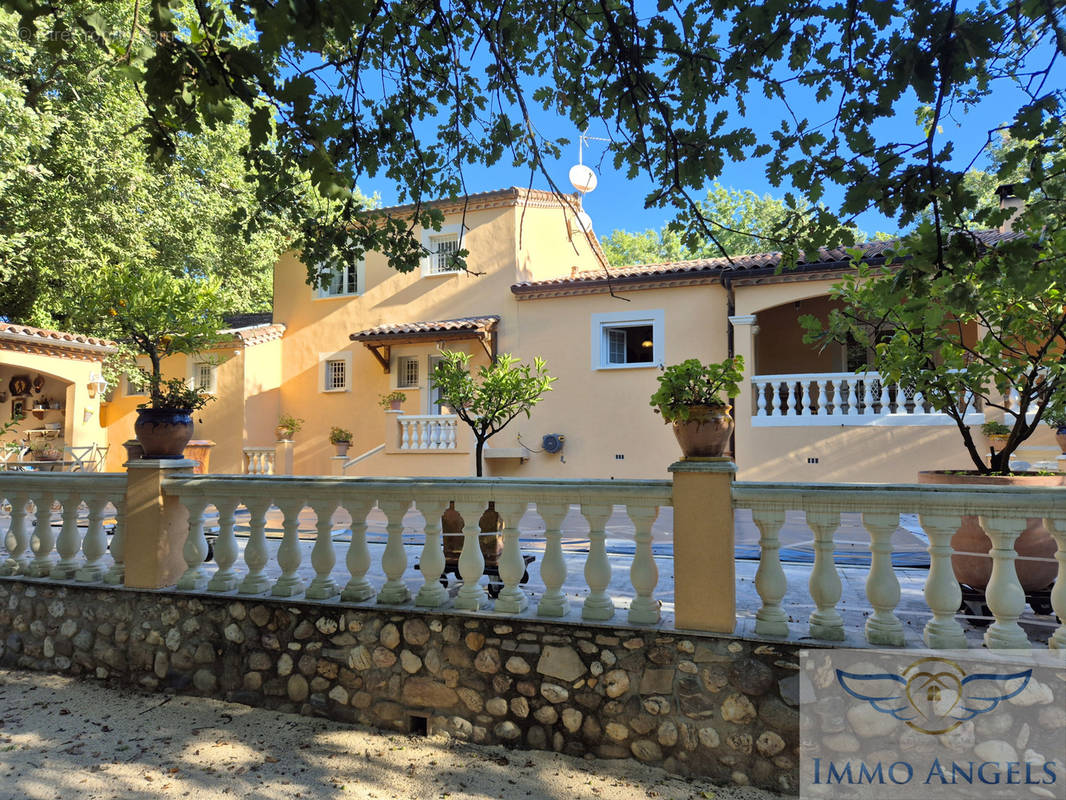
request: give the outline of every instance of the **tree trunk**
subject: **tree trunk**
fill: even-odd
[[[476,440],[475,454],[476,474],[477,477],[483,477],[483,452],[485,440],[479,437]]]

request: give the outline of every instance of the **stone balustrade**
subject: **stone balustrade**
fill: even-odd
[[[781,603],[789,587],[781,562],[779,534],[787,511],[803,510],[814,539],[814,560],[809,579],[809,592],[815,606],[807,623],[810,638],[843,642],[847,634],[839,609],[842,582],[834,561],[834,535],[843,512],[858,512],[871,541],[871,561],[865,587],[871,613],[865,622],[865,640],[878,646],[904,646],[904,629],[895,612],[901,597],[899,580],[892,566],[892,539],[903,513],[916,514],[928,539],[929,567],[923,597],[933,617],[924,625],[923,640],[929,648],[965,648],[969,645],[956,615],[963,596],[952,569],[952,535],[959,529],[963,516],[976,516],[991,539],[992,576],[984,596],[994,619],[984,634],[984,644],[991,648],[1030,648],[1029,638],[1018,623],[1027,599],[1016,574],[1014,543],[1032,518],[1041,518],[1057,543],[1058,576],[1050,601],[1060,623],[1066,620],[1066,495],[1063,490],[984,486],[971,488],[953,486],[787,484],[735,483],[732,490],[734,508],[749,509],[760,534],[761,557],[755,583],[762,604],[756,615],[755,633],[769,636],[789,636],[794,627]],[[1049,641],[1049,647],[1066,649],[1066,625],[1060,625]]]
[[[955,425],[954,421],[947,415],[935,412],[920,392],[913,392],[894,384],[883,383],[878,372],[834,373],[788,374],[753,376],[752,383],[754,402],[752,424],[757,427],[778,426],[874,425]],[[976,411],[972,398],[967,405],[973,410],[966,415],[966,424],[978,425],[984,422],[984,414]]]
[[[406,451],[456,450],[457,446],[459,417],[453,415],[401,415],[396,417],[400,427],[399,450]]]
[[[273,445],[269,447],[247,447],[243,448],[244,462],[244,473],[251,475],[275,475],[275,465],[276,449]]]

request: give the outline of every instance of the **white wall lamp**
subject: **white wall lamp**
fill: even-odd
[[[88,395],[90,399],[96,398],[98,394],[102,396],[109,386],[107,382],[99,373],[91,373],[87,385]]]

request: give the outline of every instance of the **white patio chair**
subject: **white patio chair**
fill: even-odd
[[[94,470],[98,472],[104,472],[106,469],[106,461],[110,446],[109,444],[101,446],[99,445],[95,445],[94,458]]]
[[[87,446],[65,446],[63,449],[68,461],[74,462],[70,469],[73,472],[88,472],[95,471],[95,462],[94,457],[95,449],[95,445],[89,445]]]

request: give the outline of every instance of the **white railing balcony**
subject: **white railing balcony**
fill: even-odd
[[[752,376],[753,401],[752,424],[760,427],[785,426],[894,425],[955,425],[948,415],[935,411],[921,393],[893,384],[883,383],[877,372],[859,373],[811,373]],[[977,410],[973,398],[969,399],[965,423],[971,425],[984,423],[984,414]]]
[[[275,475],[276,447],[270,446],[268,447],[247,447],[243,448],[244,462],[244,473],[251,475]]]
[[[458,426],[459,418],[454,415],[402,415],[397,417],[400,427],[399,451],[426,451],[457,450]]]

